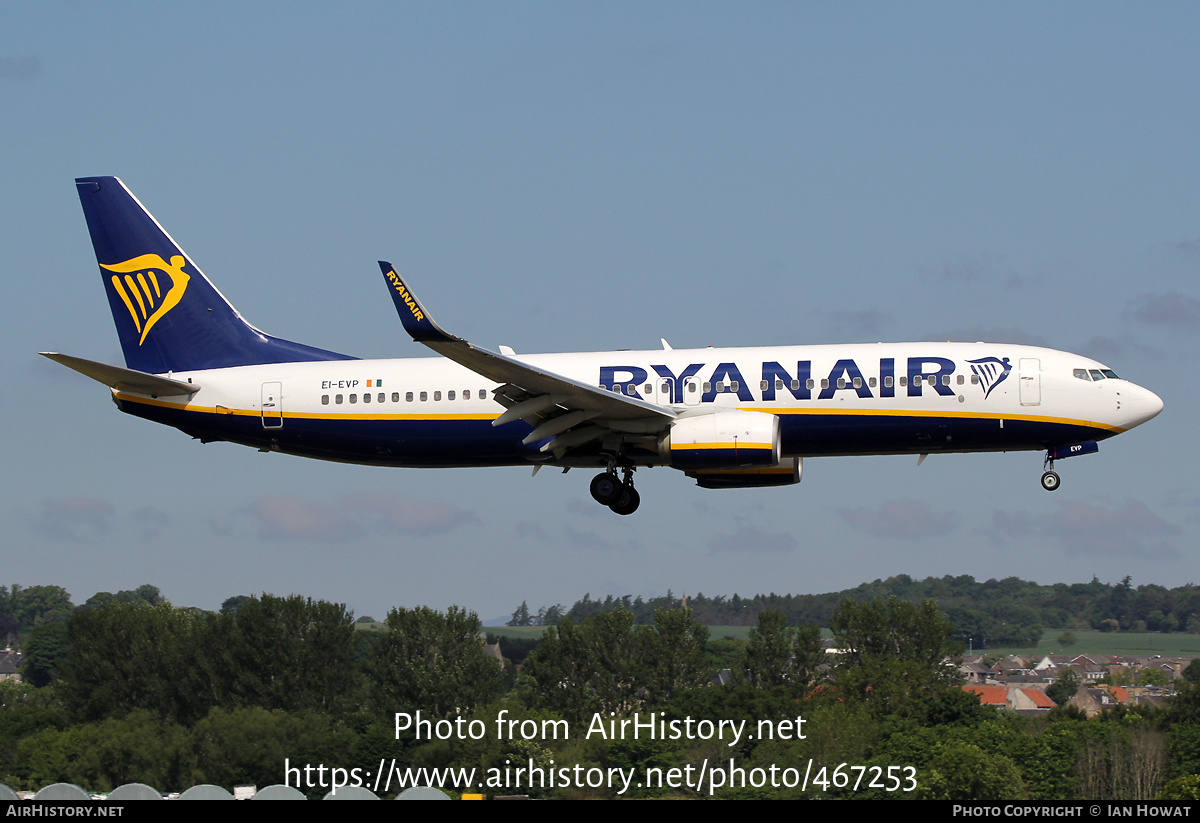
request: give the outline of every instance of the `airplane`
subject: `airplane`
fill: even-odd
[[[1044,451],[1042,487],[1052,492],[1060,487],[1055,461],[1098,451],[1098,442],[1144,423],[1161,412],[1163,400],[1092,358],[1026,345],[927,342],[742,348],[674,349],[663,339],[661,350],[517,355],[508,346],[492,352],[442,330],[390,262],[378,263],[405,332],[439,357],[366,360],[270,336],[245,321],[117,177],[88,177],[75,180],[126,363],[124,368],[53,352],[42,354],[107,386],[120,411],[180,429],[205,443],[224,440],[268,451],[359,464],[402,467],[518,466],[599,469],[589,485],[592,498],[621,516],[632,514],[641,503],[632,478],[638,468],[668,466],[710,489],[775,487],[800,483],[805,457],[902,454],[920,455],[975,452]]]

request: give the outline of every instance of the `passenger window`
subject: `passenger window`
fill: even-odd
[[[356,404],[357,402],[357,395],[355,394],[350,394],[349,397],[349,403],[352,404]]]
[[[950,375],[941,375],[941,382],[943,386],[950,386]]]
[[[980,382],[980,377],[976,374],[971,374],[971,381],[972,385],[978,385]]]
[[[447,400],[451,401],[455,400],[456,395],[455,391],[450,390],[452,391],[448,391],[447,396]]]
[[[427,402],[428,398],[428,394],[426,391],[422,391],[421,393],[420,391],[420,401],[423,402]]]
[[[369,393],[364,393],[363,398],[363,403],[370,403],[372,400],[372,395]]]
[[[838,389],[844,389],[846,386],[846,378],[838,378],[836,384]]]
[[[471,398],[471,390],[468,389],[463,391],[463,399],[466,400],[470,400]]]
[[[900,376],[899,381],[899,387],[907,387],[907,376]],[[920,379],[916,377],[914,384],[920,385],[916,382]]]
[[[397,392],[393,392],[391,398],[391,402],[396,403],[400,402],[400,394]]]
[[[821,389],[829,389],[829,382],[828,378],[823,378],[821,381]]]
[[[343,395],[339,394],[338,393],[335,397],[335,404],[342,404],[343,402]]]
[[[875,377],[870,377],[872,378],[869,378],[868,384],[870,388],[875,388],[876,386],[876,382],[877,382]]]
[[[811,390],[815,388],[815,382],[812,378],[808,378],[806,382],[806,389]]]
[[[327,395],[322,395],[321,401],[322,405],[328,405],[329,403],[329,395],[325,394]]]
[[[735,392],[739,391],[739,381],[731,381],[729,384],[729,391]]]
[[[853,387],[857,389],[862,387],[862,377],[854,377],[853,380]]]
[[[767,380],[762,380],[760,383],[760,391],[767,391],[769,383]],[[779,388],[779,386],[776,387]]]
[[[884,376],[884,387],[892,388],[894,384],[894,380],[893,376]]]
[[[712,384],[707,381],[703,383],[703,391],[708,394],[712,389]]]
[[[411,392],[406,392],[405,397],[406,402],[413,402],[414,398],[414,393],[410,391]]]
[[[799,390],[800,386],[800,381],[797,379],[791,379],[790,386],[791,390],[795,391]]]
[[[912,383],[914,386],[918,386],[922,385],[922,379],[923,375],[915,375],[913,378]]]
[[[957,376],[957,384],[961,386],[962,385],[964,385],[965,381],[964,375],[960,374],[958,375]]]
[[[440,401],[441,399],[441,391],[435,391],[434,394],[434,398],[433,396],[434,401]]]
[[[695,382],[689,382],[685,385],[687,385],[687,389],[689,393],[693,393],[696,391],[697,385]]]

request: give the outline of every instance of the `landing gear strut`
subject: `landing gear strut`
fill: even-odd
[[[629,515],[636,511],[640,504],[640,496],[633,486],[632,477],[634,468],[626,466],[623,470],[624,476],[623,480],[618,480],[615,467],[595,476],[590,483],[590,492],[597,502],[608,507],[614,512],[621,515]]]
[[[1041,486],[1047,491],[1055,491],[1060,487],[1061,483],[1060,477],[1054,470],[1054,462],[1048,453],[1044,463],[1044,472],[1041,477]]]

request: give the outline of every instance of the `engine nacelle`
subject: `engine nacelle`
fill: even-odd
[[[778,465],[766,467],[742,469],[723,469],[687,471],[686,475],[695,479],[699,487],[713,489],[774,487],[800,483],[802,475],[802,458],[783,458]]]
[[[781,430],[779,417],[772,414],[739,410],[729,410],[681,417],[674,421],[667,433],[659,441],[659,451],[667,465],[687,471],[778,467],[781,456]]]

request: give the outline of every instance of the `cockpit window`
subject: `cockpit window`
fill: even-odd
[[[1090,382],[1090,377],[1087,369],[1079,368],[1075,368],[1073,372],[1074,377],[1083,380]]]
[[[1104,374],[1098,369],[1091,369],[1090,374],[1093,380],[1097,381],[1105,379]]]
[[[1103,369],[1102,371],[1105,376],[1110,379],[1119,379],[1118,375],[1114,371],[1110,369]]]

